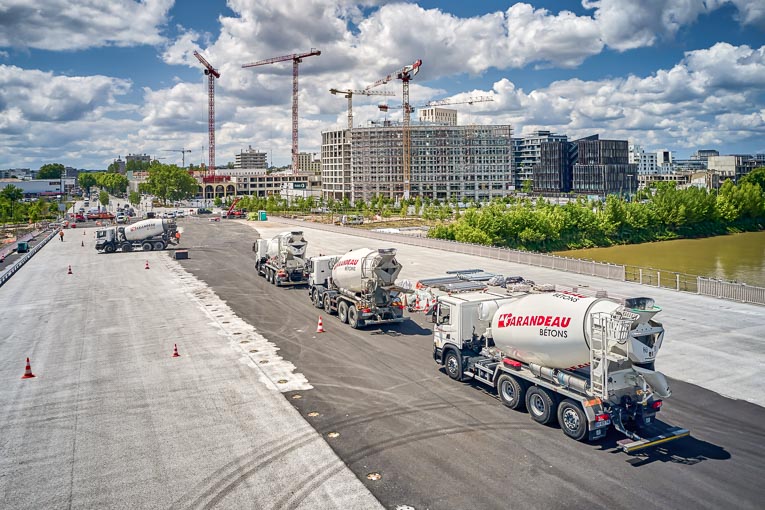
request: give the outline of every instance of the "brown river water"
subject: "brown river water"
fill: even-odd
[[[765,287],[765,231],[761,232],[751,232],[706,238],[677,240],[649,243],[557,252],[556,255],[606,262],[628,266],[658,269],[669,272],[702,276],[746,283],[750,285]]]

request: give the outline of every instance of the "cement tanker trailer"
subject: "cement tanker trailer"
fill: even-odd
[[[454,380],[472,379],[496,389],[504,406],[517,410],[527,409],[532,419],[543,424],[559,423],[564,433],[575,440],[595,440],[605,437],[610,425],[628,438],[618,442],[620,450],[630,452],[689,435],[687,430],[662,424],[654,419],[664,399],[672,394],[663,374],[654,370],[654,361],[663,341],[664,328],[652,317],[661,310],[648,298],[627,299],[622,303],[613,300],[588,297],[571,291],[513,296],[488,293],[474,293],[440,297],[434,313],[434,358]]]
[[[330,314],[336,313],[340,320],[355,329],[366,325],[401,322],[404,320],[399,288],[394,285],[402,266],[395,260],[396,249],[370,249],[364,248],[351,251],[341,256],[323,256],[315,257],[310,260],[309,295],[315,307],[324,309]]]
[[[256,259],[255,266],[258,273],[277,286],[307,284],[308,276],[305,255],[308,242],[304,239],[302,231],[282,232],[269,240],[259,239],[253,245]]]
[[[100,252],[112,253],[116,251],[128,252],[140,248],[144,251],[159,250],[164,250],[168,245],[177,243],[176,235],[177,229],[176,223],[172,220],[164,219],[147,219],[128,225],[104,228],[96,231],[96,249]]]

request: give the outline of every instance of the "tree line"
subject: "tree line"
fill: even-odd
[[[695,187],[679,189],[672,183],[658,183],[655,188],[642,190],[630,201],[614,195],[608,197],[604,202],[579,199],[560,205],[537,199],[504,197],[481,207],[469,207],[451,223],[438,225],[429,231],[429,237],[532,251],[544,252],[627,244],[682,238],[704,237],[738,231],[764,230],[765,224],[765,168],[759,168],[741,179],[737,185],[727,180],[718,190],[712,191]]]

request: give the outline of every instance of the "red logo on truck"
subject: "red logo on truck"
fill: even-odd
[[[515,316],[510,313],[500,314],[498,320],[497,327],[501,328],[513,326],[535,326],[556,327],[567,328],[571,321],[571,317],[544,315],[524,315]]]

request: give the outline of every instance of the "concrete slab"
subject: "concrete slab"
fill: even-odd
[[[261,237],[267,238],[285,230],[297,227],[303,230],[308,241],[308,255],[344,253],[351,249],[363,247],[378,248],[397,247],[397,258],[404,265],[399,278],[413,280],[441,276],[448,270],[478,268],[505,275],[520,275],[539,283],[552,283],[571,286],[588,286],[593,289],[605,289],[611,297],[651,296],[663,310],[656,318],[663,323],[667,331],[661,353],[656,363],[656,368],[673,378],[693,383],[730,398],[745,400],[765,407],[765,351],[763,347],[762,332],[765,328],[765,308],[751,304],[739,303],[652,287],[630,282],[621,282],[589,276],[419,247],[393,242],[387,242],[353,236],[352,228],[347,235],[317,229],[309,222],[287,222],[273,218],[265,222],[239,222],[258,231]]]
[[[96,254],[92,228],[67,233],[64,242],[51,242],[2,288],[0,299],[0,498],[8,508],[214,508],[382,508],[378,502],[280,392],[310,389],[304,377],[278,356],[278,348],[241,320],[209,288],[185,272],[166,252]],[[21,380],[26,356],[30,356],[35,379]],[[181,357],[172,358],[173,345],[177,344]]]

